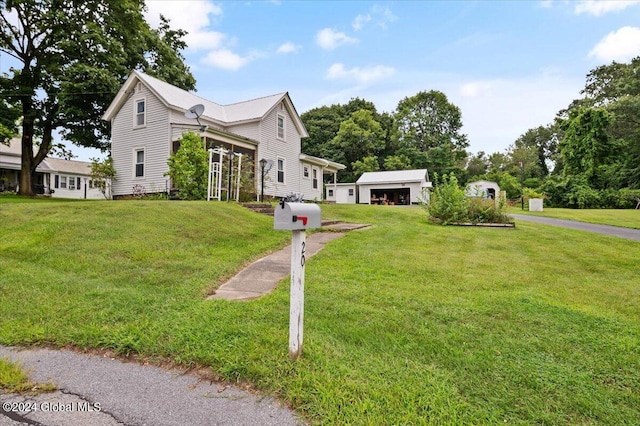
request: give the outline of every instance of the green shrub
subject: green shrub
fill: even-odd
[[[178,197],[185,200],[202,200],[206,198],[207,194],[208,153],[205,151],[202,140],[197,134],[190,132],[183,135],[180,141],[180,147],[177,152],[171,155],[168,160],[169,172],[167,173],[171,178],[175,187],[179,190]]]
[[[488,199],[484,199],[477,197],[469,198],[463,189],[459,187],[457,178],[452,174],[448,175],[444,175],[442,181],[437,183],[426,207],[430,218],[433,222],[445,225],[453,223],[463,223],[467,222],[476,223],[508,223],[509,220],[505,212],[506,202],[502,197],[498,200]]]
[[[430,217],[434,222],[444,224],[468,221],[469,204],[469,200],[466,196],[465,191],[459,187],[457,179],[453,173],[449,175],[445,174],[442,178],[442,182],[437,182],[433,192],[430,197],[430,201],[427,206],[427,210]]]

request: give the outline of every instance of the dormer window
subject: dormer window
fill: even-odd
[[[145,99],[139,99],[135,101],[135,110],[134,123],[135,127],[142,127],[146,125],[146,103]]]
[[[285,136],[285,118],[283,115],[279,114],[277,116],[277,138],[283,140],[284,140]]]

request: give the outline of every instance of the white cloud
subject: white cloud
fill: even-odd
[[[352,22],[352,26],[355,31],[363,30],[365,24],[372,23],[385,31],[389,23],[397,21],[397,16],[393,14],[388,7],[383,8],[375,4],[366,14],[360,14],[356,16]]]
[[[574,10],[576,14],[580,14],[584,13],[593,15],[594,16],[599,16],[611,12],[618,12],[636,4],[640,4],[640,0],[586,0],[584,1],[580,1],[575,4]]]
[[[394,68],[381,65],[363,68],[355,67],[347,70],[342,63],[335,63],[328,69],[326,77],[333,80],[351,80],[361,84],[368,84],[385,79],[394,74],[395,70]]]
[[[301,48],[302,47],[291,42],[286,42],[284,43],[278,47],[277,52],[279,54],[285,54],[294,53],[298,52]]]
[[[177,29],[182,29],[188,32],[184,39],[190,49],[196,50],[201,49],[205,49],[218,48],[225,38],[225,34],[209,29],[212,23],[223,14],[222,8],[210,1],[188,0],[148,0],[146,3],[147,7],[147,11],[144,16],[152,27],[157,27],[160,22],[160,16],[161,14],[170,20],[171,27]]]
[[[319,46],[323,49],[328,50],[332,50],[342,45],[348,44],[352,44],[359,43],[357,39],[349,37],[345,33],[336,31],[330,28],[325,28],[316,33],[316,41]]]
[[[609,62],[616,61],[625,62],[635,57],[640,55],[640,28],[627,26],[610,33],[601,40],[589,53],[589,57],[594,57],[601,61]]]
[[[371,21],[371,15],[369,14],[364,15],[360,14],[353,19],[352,26],[355,31],[358,31],[362,29],[366,23]]]
[[[227,49],[219,49],[209,52],[202,60],[203,63],[219,68],[229,70],[237,70],[244,66],[255,59],[256,55],[241,56]]]

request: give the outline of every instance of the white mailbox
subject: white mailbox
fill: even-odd
[[[274,229],[287,230],[303,230],[317,228],[321,228],[321,210],[319,206],[315,204],[282,202],[275,208],[274,217]]]

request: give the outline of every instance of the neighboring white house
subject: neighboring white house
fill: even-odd
[[[472,197],[477,197],[486,198],[497,199],[500,193],[500,189],[499,185],[495,182],[483,180],[472,182],[467,184],[466,191],[467,196]]]
[[[326,191],[327,195],[326,197],[326,201],[334,202],[338,204],[356,204],[356,183],[338,183],[336,184],[327,184]]]
[[[428,201],[428,190],[432,185],[427,180],[427,169],[420,169],[416,170],[407,170],[372,172],[363,173],[355,184],[327,184],[327,192],[329,200],[329,191],[334,190],[333,202],[340,203],[378,204],[393,205],[407,205],[414,204],[424,201]],[[356,197],[349,196],[352,192]]]
[[[38,165],[33,180],[34,192],[51,196],[55,198],[105,199],[103,195],[98,189],[94,187],[90,177],[91,171],[91,163],[79,161],[54,158],[47,158]],[[0,143],[0,191],[14,191],[18,188],[21,169],[21,141],[17,139],[12,139],[9,146]]]
[[[331,161],[306,155],[301,152],[301,139],[309,136],[287,92],[227,105],[220,105],[140,72],[133,71],[112,102],[102,119],[111,122],[111,152],[117,180],[113,185],[114,197],[132,194],[135,187],[144,189],[147,193],[169,191],[172,185],[166,174],[168,170],[167,160],[179,147],[179,140],[183,133],[192,131],[201,134],[204,141],[203,147],[214,148],[220,147],[248,157],[252,162],[257,194],[261,193],[260,160],[265,160],[269,168],[263,189],[266,196],[281,197],[293,192],[303,194],[305,200],[323,200],[323,174],[335,175],[346,166]],[[185,117],[185,113],[197,104],[204,105],[204,110],[198,119]]]

